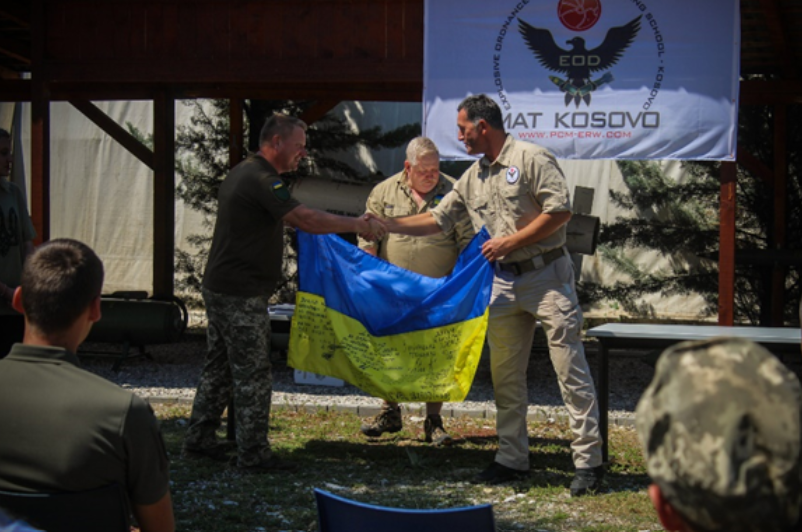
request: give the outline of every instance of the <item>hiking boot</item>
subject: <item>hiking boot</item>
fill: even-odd
[[[208,459],[222,462],[230,460],[229,454],[237,449],[236,442],[232,441],[222,441],[216,443],[214,446],[206,448],[197,448],[184,445],[182,451],[182,457],[186,459],[196,460],[203,459]]]
[[[494,461],[491,465],[474,477],[471,482],[474,483],[482,483],[494,485],[517,480],[522,480],[528,476],[528,471],[524,470],[518,470],[507,467]]]
[[[434,445],[434,446],[449,445],[453,444],[453,438],[444,430],[442,418],[439,414],[430,414],[425,418],[424,425],[425,441]]]
[[[570,486],[570,493],[572,497],[578,497],[596,492],[601,488],[602,480],[604,476],[604,466],[600,466],[593,468],[577,468],[574,478]]]
[[[360,430],[365,436],[372,437],[378,437],[385,433],[396,433],[402,429],[403,425],[400,406],[393,407],[389,406],[384,406],[379,414],[369,423],[362,424]]]
[[[297,471],[299,467],[296,463],[279,459],[279,458],[272,454],[270,457],[252,465],[244,466],[237,465],[237,469],[244,473],[254,474],[273,473],[289,473]]]

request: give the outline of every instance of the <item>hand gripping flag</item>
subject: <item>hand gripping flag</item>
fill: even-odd
[[[487,328],[489,303],[493,278],[493,266],[481,255],[481,246],[490,237],[484,227],[463,251],[449,276],[437,279],[424,276],[399,267],[366,253],[334,235],[317,236],[298,231],[299,249],[299,289],[290,333],[289,365],[297,369],[340,378],[377,397],[396,402],[415,401],[427,402],[464,400],[471,386],[481,354]]]

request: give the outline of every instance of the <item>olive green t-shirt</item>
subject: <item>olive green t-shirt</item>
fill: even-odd
[[[61,348],[26,345],[17,343],[0,363],[0,440],[0,489],[24,492],[84,491],[116,483],[123,487],[132,503],[139,505],[148,505],[157,502],[166,494],[169,487],[169,465],[160,429],[149,405],[141,398],[111,382],[80,368],[76,355]]]
[[[270,295],[281,278],[283,255],[283,217],[301,204],[290,196],[288,188],[271,164],[261,156],[256,155],[248,158],[233,168],[221,185],[218,196],[218,210],[211,247],[202,285],[209,290],[225,295],[250,297]]]

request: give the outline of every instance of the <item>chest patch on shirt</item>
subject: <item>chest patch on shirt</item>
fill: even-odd
[[[443,194],[438,194],[433,198],[432,203],[432,207],[436,207],[442,200],[444,196]]]
[[[273,193],[278,200],[282,202],[287,202],[290,198],[290,192],[282,181],[277,181],[272,184],[272,189]]]
[[[510,184],[515,184],[519,180],[520,176],[520,172],[518,168],[512,165],[506,172],[506,181]]]

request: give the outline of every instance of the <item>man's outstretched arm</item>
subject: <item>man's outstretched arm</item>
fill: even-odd
[[[365,215],[358,217],[350,217],[333,214],[303,205],[299,205],[284,216],[283,221],[291,226],[313,234],[348,233],[348,232],[369,235],[380,239],[386,231],[384,221],[378,217]]]
[[[412,236],[427,236],[439,233],[441,229],[429,211],[421,214],[403,217],[386,219],[382,220],[386,226],[388,231],[392,233],[406,234]]]

